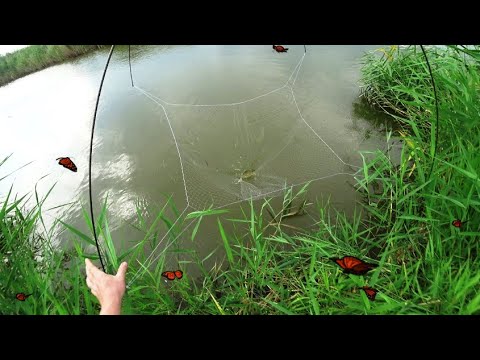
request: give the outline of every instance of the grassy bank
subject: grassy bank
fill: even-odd
[[[0,87],[19,78],[48,67],[97,49],[105,45],[32,45],[27,47],[0,57]]]
[[[207,259],[199,257],[195,251],[175,243],[175,236],[188,222],[167,217],[167,209],[174,205],[167,201],[154,221],[146,223],[139,211],[136,226],[144,232],[143,239],[135,239],[135,245],[123,254],[116,254],[110,235],[106,205],[97,219],[97,231],[106,244],[104,252],[111,273],[124,258],[129,262],[127,283],[134,279],[125,298],[123,313],[148,314],[480,314],[480,265],[477,260],[480,243],[480,180],[478,173],[480,166],[480,98],[479,53],[458,47],[427,50],[437,88],[439,119],[437,126],[435,98],[428,69],[420,48],[410,47],[399,52],[386,49],[382,55],[366,55],[362,75],[362,95],[375,106],[379,106],[393,115],[402,128],[398,133],[404,140],[400,164],[395,166],[387,153],[366,154],[363,166],[356,177],[356,187],[364,196],[363,208],[366,216],[349,219],[327,206],[317,206],[319,220],[315,231],[305,234],[289,235],[281,225],[269,226],[270,214],[281,213],[282,209],[273,209],[267,200],[259,210],[248,204],[244,206],[244,217],[236,220],[212,211],[190,213],[187,218],[200,226],[202,217],[218,217],[218,238],[225,254],[223,266],[206,267]],[[12,200],[8,198],[0,207],[0,312],[11,314],[97,314],[100,308],[84,282],[84,256],[95,258],[92,235],[83,233],[67,224],[57,224],[68,229],[75,247],[70,251],[52,250],[49,232],[36,224],[42,225],[42,199],[37,198],[37,206],[29,211],[21,206],[25,199]],[[353,255],[380,266],[365,276],[344,275],[329,258]],[[184,256],[179,268],[196,267],[202,275],[195,280],[185,271],[184,279],[166,284],[161,276],[166,261],[180,253]],[[160,225],[171,230],[172,236],[166,238],[166,250],[157,263],[150,266],[144,249],[157,245]],[[370,301],[360,288],[367,284],[379,291],[375,301]],[[294,196],[300,201],[306,188],[285,194],[284,208]],[[25,302],[15,301],[15,292],[34,293]],[[235,233],[225,232],[226,221],[233,221],[239,225]],[[468,220],[460,229],[450,225],[453,219]],[[197,232],[195,224],[188,235],[195,242]],[[85,220],[91,229],[87,212]]]

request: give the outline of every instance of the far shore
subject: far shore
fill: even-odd
[[[33,45],[5,55],[0,57],[0,86],[3,86],[15,80],[35,72],[71,59],[101,48],[106,45]]]

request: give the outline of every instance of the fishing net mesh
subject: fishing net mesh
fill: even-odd
[[[289,187],[342,174],[352,175],[358,167],[347,163],[323,140],[318,125],[314,128],[308,116],[304,117],[296,95],[298,87],[296,83],[307,55],[306,50],[299,58],[290,75],[280,87],[248,99],[230,103],[210,104],[185,104],[169,102],[135,84],[135,88],[158,107],[156,113],[163,135],[168,134],[169,151],[174,151],[177,161],[161,162],[162,174],[167,174],[178,187],[180,194],[174,194],[176,203],[183,203],[184,207],[177,221],[190,211],[222,208],[244,201],[281,195]],[[143,268],[154,262],[167,249],[161,243],[170,234],[168,232],[150,253]],[[140,271],[132,278],[129,285],[140,275]],[[187,227],[175,237],[180,237]]]

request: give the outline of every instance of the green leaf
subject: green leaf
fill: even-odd
[[[67,224],[60,220],[59,221],[59,222],[76,235],[86,242],[91,245],[96,246],[96,245],[95,241],[83,233],[71,226]]]
[[[204,217],[200,217],[197,222],[192,232],[191,238],[192,242],[194,240],[198,230],[201,222],[203,218]]]
[[[264,299],[265,303],[266,302],[276,309],[285,314],[290,315],[294,315],[296,314],[286,308],[277,303],[271,301],[267,299]]]
[[[185,220],[206,216],[215,215],[221,214],[228,213],[228,210],[206,210],[202,211],[195,211],[190,213],[186,216]]]
[[[223,227],[219,219],[217,219],[217,221],[219,229],[224,245],[226,252],[227,258],[230,264],[231,265],[235,264],[234,263],[233,253]]]

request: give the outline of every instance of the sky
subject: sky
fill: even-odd
[[[0,56],[3,55],[7,54],[5,53],[10,53],[25,47],[30,46],[28,45],[0,45]]]

